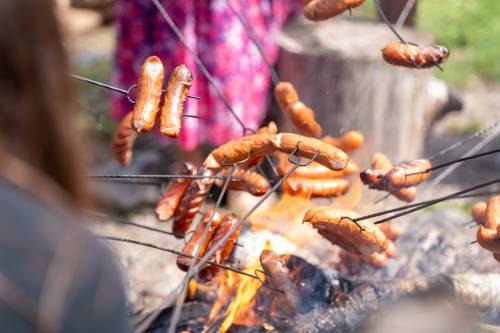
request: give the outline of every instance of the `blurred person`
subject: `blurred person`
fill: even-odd
[[[193,74],[194,80],[189,94],[202,97],[199,101],[187,100],[185,113],[200,116],[202,119],[183,118],[183,127],[177,143],[180,149],[179,160],[197,163],[201,162],[199,148],[204,142],[218,145],[243,135],[242,128],[229,112],[201,72],[190,55],[161,15],[151,0],[115,0],[115,19],[117,27],[117,43],[113,76],[113,84],[122,87],[128,87],[137,83],[138,71],[143,61],[150,55],[157,55],[164,62],[166,79],[174,67],[180,64],[186,64]],[[236,113],[248,128],[257,129],[263,120],[267,106],[266,98],[271,84],[271,73],[246,31],[228,5],[228,0],[162,0],[161,3],[186,37],[190,47],[195,51],[210,73],[216,78],[223,93]],[[278,47],[276,43],[276,35],[296,9],[303,9],[303,0],[229,0],[238,13],[242,15],[247,25],[251,27],[259,43],[273,64],[278,60]],[[125,96],[115,94],[112,103],[112,111],[116,119],[120,119],[134,108]]]
[[[109,250],[79,224],[78,208],[87,202],[83,180],[82,143],[76,128],[76,112],[72,105],[73,97],[68,75],[68,63],[54,11],[55,4],[50,0],[23,1],[15,0],[1,0],[0,5],[0,20],[2,24],[0,31],[0,228],[0,314],[1,332],[126,332],[128,328],[125,295],[119,271]]]

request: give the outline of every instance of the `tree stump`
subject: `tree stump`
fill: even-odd
[[[433,120],[446,102],[448,97],[447,85],[433,78],[432,71],[400,68],[384,63],[380,50],[387,44],[396,40],[387,27],[382,24],[341,17],[317,24],[298,19],[287,26],[277,39],[282,51],[279,64],[281,80],[293,83],[299,94],[300,99],[315,110],[319,123],[324,127],[324,134],[339,136],[344,130],[360,130],[365,136],[365,145],[354,158],[364,167],[368,166],[371,155],[377,151],[383,151],[395,162],[420,157],[425,137]],[[402,34],[411,41],[419,43],[428,43],[431,37],[411,30],[402,30]],[[291,128],[285,124],[283,129]]]

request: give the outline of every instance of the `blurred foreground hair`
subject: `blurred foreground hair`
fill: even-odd
[[[74,101],[72,87],[68,77],[68,62],[55,12],[55,5],[52,0],[0,0],[0,7],[0,147],[5,153],[37,173],[45,176],[60,187],[65,200],[75,204],[83,204],[86,193],[83,187],[83,166],[80,149],[82,142],[79,138],[76,128],[77,115],[73,105]],[[15,173],[17,168],[3,168],[7,163],[5,156],[0,156],[0,171]],[[18,178],[27,182],[29,191],[31,186],[29,178],[42,178],[26,176],[27,172],[19,172]]]

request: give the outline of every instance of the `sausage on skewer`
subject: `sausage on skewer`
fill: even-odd
[[[121,121],[116,130],[113,136],[112,141],[112,155],[115,160],[122,165],[125,166],[129,165],[131,163],[133,154],[133,147],[138,135],[132,125],[132,117],[133,113],[129,112]]]
[[[168,80],[164,99],[164,103],[160,111],[160,132],[164,135],[171,138],[176,138],[179,136],[182,125],[182,116],[185,102],[189,93],[193,78],[192,74],[185,65],[180,65],[175,67]]]
[[[164,75],[164,69],[161,60],[155,56],[151,56],[145,60],[141,67],[139,75],[137,97],[134,108],[132,126],[140,133],[144,133],[149,131],[154,127],[157,111],[158,113],[161,98]]]

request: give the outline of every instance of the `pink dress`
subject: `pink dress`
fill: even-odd
[[[188,99],[185,113],[199,116],[203,119],[183,118],[183,126],[178,143],[184,150],[192,150],[202,143],[220,144],[241,136],[243,132],[241,127],[225,107],[205,78],[198,69],[192,58],[159,13],[151,0],[117,0],[115,10],[118,38],[113,75],[113,85],[126,88],[137,82],[137,74],[143,60],[151,55],[157,55],[163,61],[167,75],[176,65],[185,64],[193,72],[194,80],[189,94],[202,97],[200,101]],[[163,0],[162,4],[186,37],[191,48],[195,50],[209,71],[214,76],[233,109],[248,128],[257,129],[264,118],[267,104],[266,98],[271,82],[270,72],[245,30],[227,4],[227,0]],[[277,61],[278,49],[275,38],[278,32],[300,2],[296,0],[231,0],[231,3],[253,29],[254,33],[273,64]],[[133,109],[133,105],[122,95],[114,94],[112,102],[112,112],[115,118],[119,119]]]

